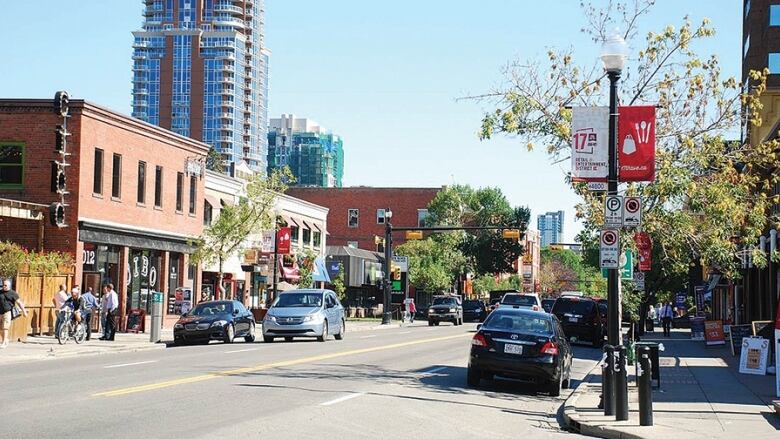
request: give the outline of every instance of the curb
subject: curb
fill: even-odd
[[[564,404],[563,418],[566,425],[579,433],[583,435],[608,439],[646,439],[646,437],[628,432],[621,431],[605,426],[594,426],[582,421],[576,410],[576,403],[579,398],[591,384],[589,383],[581,383]]]
[[[92,356],[105,355],[117,353],[123,353],[145,351],[164,349],[168,346],[164,341],[159,343],[149,343],[146,345],[122,347],[104,350],[75,350],[60,352],[53,350],[49,350],[42,353],[38,353],[31,355],[21,355],[16,358],[9,358],[5,359],[0,356],[0,365],[24,363],[76,357],[81,356]]]

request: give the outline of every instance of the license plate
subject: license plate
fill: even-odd
[[[505,344],[504,347],[504,351],[505,353],[516,354],[522,354],[522,350],[523,346],[522,345],[510,344]]]
[[[574,323],[578,322],[579,319],[575,317],[570,317],[569,320],[569,322],[576,322]]]

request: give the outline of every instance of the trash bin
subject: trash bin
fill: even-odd
[[[650,356],[652,371],[651,377],[652,381],[652,386],[657,389],[660,388],[660,364],[659,357],[660,343],[654,342],[636,342],[635,345],[635,349],[641,346],[646,346],[650,348]],[[636,366],[638,368],[638,363],[637,361]],[[637,376],[638,374],[638,370],[637,368]]]

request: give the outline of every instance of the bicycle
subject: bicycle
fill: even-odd
[[[86,329],[84,323],[76,322],[73,315],[73,310],[69,308],[60,309],[61,325],[56,335],[60,345],[65,344],[71,338],[78,344],[84,341],[86,336]]]

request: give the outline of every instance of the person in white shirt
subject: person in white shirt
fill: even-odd
[[[662,321],[663,331],[665,337],[670,337],[671,325],[672,320],[674,315],[674,309],[671,301],[665,305],[661,308],[660,315]]]
[[[105,321],[104,336],[100,338],[101,340],[114,341],[116,330],[116,313],[119,305],[117,293],[114,290],[113,284],[107,284],[104,288],[105,294],[102,302],[103,310],[105,313]]]
[[[69,297],[69,295],[66,291],[65,285],[59,285],[59,290],[52,299],[52,303],[56,314],[55,333],[54,331],[55,336],[59,333],[59,329],[62,323],[62,319],[60,315],[60,311],[62,307]]]

